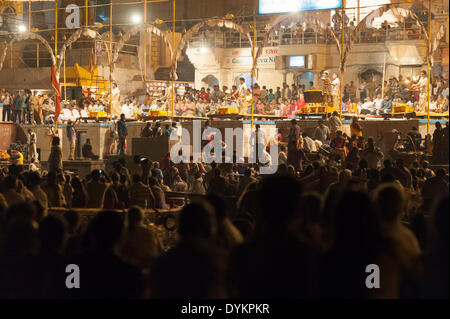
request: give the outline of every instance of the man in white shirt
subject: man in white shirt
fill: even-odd
[[[336,73],[333,73],[331,85],[331,93],[333,100],[333,106],[339,108],[340,104],[340,99],[339,95],[340,91],[340,82],[339,78]]]
[[[85,118],[89,117],[89,112],[85,109],[87,108],[82,107],[84,108],[80,108],[80,116],[81,118]]]
[[[125,116],[126,118],[130,118],[130,107],[128,106],[128,102],[125,102],[121,107],[122,113],[126,115]]]
[[[245,80],[244,78],[240,78],[240,84],[238,88],[238,92],[240,97],[244,97],[245,96],[248,89],[247,84],[246,86]]]
[[[365,100],[365,101],[361,106],[360,114],[364,115],[368,115],[376,113],[375,112],[375,106],[373,102],[371,101],[370,97],[367,97]]]
[[[419,99],[418,107],[418,111],[423,112],[426,110],[427,104],[427,96],[428,80],[426,71],[422,71],[420,75],[420,78],[418,82],[415,86],[419,91],[420,92]]]
[[[332,140],[335,136],[338,129],[339,131],[342,127],[342,123],[336,110],[332,113],[332,115],[328,120],[328,122],[331,134],[330,136],[330,140]]]
[[[74,121],[81,117],[81,115],[79,111],[75,106],[72,110],[72,121]]]
[[[71,105],[65,105],[63,110],[62,113],[59,118],[60,118],[63,123],[64,123],[72,119],[72,112],[70,106]]]
[[[322,143],[326,143],[330,138],[330,129],[324,124],[323,120],[319,120],[319,126],[315,129],[314,136],[315,139],[321,141]]]
[[[307,133],[305,132],[302,133],[303,139],[303,148],[305,152],[317,152],[317,146],[313,139],[309,137]]]
[[[383,100],[381,94],[378,94],[376,98],[375,98],[373,102],[374,104],[375,110],[376,108],[376,114],[379,115],[380,110],[382,107]]]

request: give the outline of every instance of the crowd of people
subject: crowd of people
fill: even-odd
[[[339,129],[338,117],[336,113],[327,122],[321,121],[311,137],[293,119],[286,146],[280,144],[278,170],[272,176],[259,175],[258,164],[172,163],[169,153],[163,159],[151,159],[135,156],[131,164],[122,158],[113,163],[112,171],[95,170],[85,177],[61,170],[59,137],[54,137],[49,170],[27,171],[20,165],[12,165],[0,171],[0,297],[9,298],[341,298],[448,298],[448,204],[449,180],[448,169],[430,165],[426,157],[416,157],[408,164],[404,158],[385,154],[373,138],[360,136],[361,126],[356,120],[352,124],[353,136],[347,137]],[[161,244],[156,225],[146,222],[144,212],[149,209],[179,211],[177,238],[170,246]],[[448,157],[448,123],[437,126],[433,135],[434,155]],[[83,280],[80,289],[67,289],[65,267],[70,263],[80,266]],[[368,264],[378,265],[381,273],[380,289],[368,289],[365,284]],[[424,143],[413,128],[410,141],[424,148]],[[90,209],[90,218],[82,217],[78,208]],[[172,194],[184,194],[173,199]]]
[[[304,112],[306,106],[314,106],[313,102],[305,100],[304,90],[320,89],[325,94],[324,99],[329,105],[339,109],[339,96],[340,92],[339,77],[334,73],[331,79],[322,78],[317,86],[312,82],[300,85],[283,83],[281,87],[271,88],[264,86],[260,87],[256,82],[252,88],[247,86],[245,79],[241,78],[239,86],[235,85],[231,87],[214,85],[212,89],[203,87],[198,90],[187,86],[183,95],[176,94],[174,106],[175,116],[203,117],[217,113],[220,108],[230,108],[241,114],[250,114],[253,110],[253,114],[281,116],[294,116]],[[427,73],[423,70],[418,77],[393,77],[383,83],[378,77],[372,76],[369,80],[361,79],[358,87],[353,80],[343,86],[342,112],[351,114],[372,115],[392,114],[394,106],[410,106],[417,112],[425,112],[427,108]],[[3,106],[2,121],[16,121],[20,123],[53,123],[55,119],[54,114],[54,103],[51,97],[26,90],[12,95],[2,88],[0,101]],[[172,91],[170,87],[159,96],[153,96],[149,94],[141,98],[130,96],[122,99],[121,105],[116,107],[128,118],[138,120],[147,117],[151,111],[161,110],[172,114]],[[63,123],[81,118],[88,118],[92,112],[97,115],[101,112],[109,113],[109,104],[107,95],[102,99],[97,99],[93,95],[79,100],[68,101],[62,110],[59,120]],[[433,77],[431,82],[430,107],[430,112],[441,113],[448,113],[449,101],[449,81],[440,77]]]
[[[298,85],[294,84],[290,86],[285,83],[280,87],[272,88],[265,86],[260,87],[257,83],[252,87],[247,86],[244,79],[240,80],[240,85],[231,87],[215,85],[212,89],[203,87],[199,90],[187,87],[183,96],[177,95],[174,109],[177,116],[205,116],[215,114],[221,108],[231,108],[242,114],[250,114],[253,110],[254,114],[282,116],[294,116],[304,112],[301,108],[314,105],[311,101],[305,101],[304,91],[319,89],[326,94],[324,98],[329,104],[339,109],[339,79],[337,74],[333,74],[332,79],[324,81],[317,86],[312,81],[307,85]],[[407,77],[391,78],[383,84],[376,77],[372,77],[367,81],[362,78],[358,88],[353,81],[344,86],[342,112],[346,113],[368,115],[392,114],[394,106],[399,105],[412,106],[416,112],[425,112],[427,108],[427,73],[422,71],[419,77]],[[153,110],[164,110],[171,111],[170,96],[163,94],[159,97],[152,97],[148,94],[141,104],[137,99],[132,97],[126,100],[122,107],[122,111],[129,117],[145,117]],[[434,78],[431,86],[432,90],[430,100],[430,112],[443,113],[448,112],[449,100],[449,86],[448,81],[441,78]]]

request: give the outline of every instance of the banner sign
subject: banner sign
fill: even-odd
[[[268,14],[291,13],[304,11],[323,10],[336,9],[341,8],[341,0],[259,0],[259,14]]]

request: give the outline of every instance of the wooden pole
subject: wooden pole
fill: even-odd
[[[55,0],[55,57],[57,61],[58,59],[57,39],[58,33],[58,11],[57,13],[58,7],[58,0]]]
[[[86,26],[90,25],[89,24],[88,21],[88,0],[85,0],[85,4],[86,8],[85,13],[86,17],[85,21],[86,19]]]
[[[357,0],[357,24],[355,25],[358,25],[360,21],[360,0]]]
[[[428,68],[427,87],[427,133],[430,133],[430,92],[431,70],[431,0],[429,0],[428,3],[428,41],[427,60]]]
[[[252,95],[251,114],[251,129],[253,129],[254,115],[254,105],[253,94],[255,79],[255,64],[256,66],[255,59],[256,55],[255,57],[256,51],[255,53],[256,37],[256,14],[254,14],[253,19],[253,36],[252,55],[252,63],[253,61],[252,70]]]
[[[145,27],[144,36],[144,50],[143,54],[144,58],[144,81],[147,81],[147,27],[146,29]],[[144,26],[146,27],[147,25],[147,0],[144,0]]]
[[[385,78],[386,62],[386,53],[384,53],[384,57],[383,70],[382,87],[382,100],[384,97],[384,84]]]
[[[63,72],[64,70],[63,76],[64,74],[64,88],[65,100],[64,98],[65,102],[65,105],[67,105],[67,98],[66,81],[66,56],[64,53],[64,58],[63,62],[64,66],[63,64],[64,69]]]
[[[28,3],[28,32],[31,32],[32,29],[31,24],[31,0],[29,0]]]
[[[109,76],[109,95],[110,113],[110,120],[112,120],[112,39],[113,35],[112,30],[112,1],[110,1],[110,31],[110,45],[109,64],[110,69]]]
[[[345,1],[342,1],[341,18],[342,22],[341,23],[341,39],[340,66],[340,88],[339,97],[340,115],[340,119],[342,119],[342,101],[343,81],[344,66],[343,64],[344,44],[344,37],[345,17]]]
[[[176,53],[175,46],[175,30],[176,4],[176,0],[173,0],[173,16],[172,35],[172,47],[174,52],[173,53],[172,57],[173,59],[172,64],[173,66],[175,62],[176,64],[176,60],[175,51]],[[172,109],[171,111],[172,115],[172,119],[174,117],[175,113],[174,114],[175,102],[175,80],[174,78],[175,74],[173,74],[172,77]]]

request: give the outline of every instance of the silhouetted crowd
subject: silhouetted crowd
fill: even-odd
[[[219,164],[173,164],[168,156],[158,162],[135,159],[135,167],[122,161],[115,162],[111,173],[95,170],[84,179],[57,171],[30,172],[13,165],[0,172],[0,298],[325,298],[448,298],[448,172],[441,168],[433,171],[427,162],[414,162],[407,168],[400,159],[394,162],[385,159],[382,167],[369,169],[362,159],[353,170],[336,167],[331,163],[307,162],[303,169],[297,170],[291,165],[281,163],[276,174],[262,177],[249,165]],[[168,247],[163,245],[155,224],[147,222],[144,208],[163,209],[179,210],[176,241]],[[380,271],[380,289],[368,289],[366,266],[376,264]],[[66,284],[69,273],[65,269],[71,263],[80,268],[80,288],[67,288]],[[171,191],[190,195],[189,200],[168,204],[165,197]],[[59,212],[53,207],[68,207]]]

